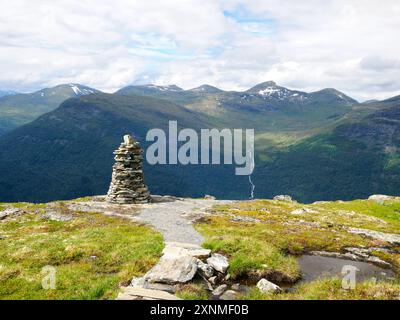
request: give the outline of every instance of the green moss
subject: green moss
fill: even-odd
[[[205,236],[204,246],[213,250],[224,253],[230,257],[230,267],[229,271],[234,278],[255,271],[267,274],[278,272],[285,276],[288,281],[295,281],[299,276],[299,267],[294,256],[303,254],[307,252],[320,250],[340,252],[346,247],[372,247],[381,245],[386,246],[390,244],[376,242],[372,239],[349,233],[346,228],[353,227],[358,227],[385,232],[400,232],[397,213],[400,202],[378,204],[371,201],[361,201],[318,203],[311,205],[305,205],[298,203],[267,200],[240,202],[229,205],[218,206],[214,208],[215,214],[196,225],[197,230]],[[395,265],[400,267],[400,256],[395,254],[389,255],[379,252],[372,253]],[[262,221],[256,223],[232,222],[232,215],[248,216]],[[297,212],[300,208],[309,209],[308,212]],[[292,212],[297,209],[296,215]]]
[[[195,284],[194,283],[190,284],[184,285],[177,290],[176,295],[177,296],[182,299],[187,300],[208,300],[209,298],[209,292],[205,289],[203,285],[199,284]]]
[[[0,233],[5,239],[1,240],[0,253],[0,299],[111,299],[116,296],[120,284],[126,283],[134,276],[141,276],[157,262],[161,253],[163,246],[162,236],[149,228],[119,218],[109,217],[95,213],[74,213],[77,217],[73,220],[67,222],[51,221],[41,219],[40,215],[27,214],[11,219],[4,220],[0,224]],[[56,290],[43,290],[41,284],[43,275],[41,272],[43,267],[48,265],[56,268]]]

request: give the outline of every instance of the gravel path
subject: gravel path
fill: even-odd
[[[200,218],[206,214],[208,209],[217,204],[229,203],[231,201],[213,200],[205,200],[185,199],[171,202],[154,203],[142,205],[138,217],[139,220],[152,225],[159,231],[162,233],[166,242],[174,242],[189,243],[199,245],[203,242],[203,238],[194,228],[192,224],[195,220]]]
[[[215,205],[222,204],[232,203],[232,201],[226,200],[198,199],[152,196],[155,202],[147,204],[129,205],[125,205],[111,204],[105,201],[105,196],[98,196],[88,201],[79,202],[71,201],[66,204],[71,210],[87,212],[100,212],[107,215],[123,217],[135,221],[150,224],[157,230],[163,234],[165,242],[175,242],[201,245],[204,239],[193,227],[193,222],[208,214],[208,210]]]

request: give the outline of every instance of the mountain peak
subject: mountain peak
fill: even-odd
[[[264,99],[271,99],[283,101],[298,101],[302,103],[307,99],[307,93],[299,91],[287,89],[287,88],[279,86],[273,81],[269,81],[258,84],[245,92],[247,93],[260,96]]]
[[[91,94],[98,92],[98,91],[89,87],[83,85],[71,83],[72,84],[68,84],[68,85],[70,88],[75,94],[75,95],[79,96]]]
[[[268,81],[257,84],[248,90],[246,91],[252,93],[257,93],[261,90],[264,90],[268,88],[273,88],[278,87],[276,83],[277,82],[271,81]]]
[[[214,93],[221,92],[222,90],[218,88],[207,84],[204,84],[200,86],[189,90],[190,91],[206,93]]]
[[[74,83],[71,83],[67,84],[62,84],[52,87],[43,89],[36,92],[29,94],[31,95],[43,97],[50,96],[61,95],[66,97],[70,97],[87,95],[100,92],[98,90],[88,87],[84,85]]]
[[[144,86],[145,87],[152,89],[157,89],[161,91],[183,91],[183,89],[176,85],[161,85],[149,84]]]
[[[329,97],[333,99],[342,101],[348,104],[356,104],[359,102],[354,99],[348,96],[342,92],[334,88],[327,88],[311,93],[312,95],[317,96],[324,96],[328,98]]]

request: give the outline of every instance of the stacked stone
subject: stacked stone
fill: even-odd
[[[107,201],[112,203],[125,204],[129,204],[148,203],[150,199],[150,194],[147,187],[144,183],[142,165],[142,154],[143,152],[138,142],[137,142],[129,135],[124,135],[124,141],[117,150],[114,151],[116,164],[113,165],[112,179],[107,196]]]

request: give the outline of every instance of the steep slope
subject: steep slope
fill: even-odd
[[[21,125],[29,122],[41,115],[45,113],[53,110],[59,106],[59,104],[69,98],[95,93],[100,91],[78,84],[67,84],[41,90],[33,93],[8,95],[0,98],[0,134],[11,130]]]
[[[357,104],[343,94],[331,89],[315,93],[304,93],[280,87],[270,81],[259,85],[244,93],[219,91],[202,85],[205,90],[184,90],[174,87],[141,88],[141,96],[128,91],[111,95],[98,93],[67,100],[57,109],[40,117],[36,120],[9,133],[0,138],[0,201],[44,201],[105,193],[109,184],[112,162],[112,151],[119,145],[122,134],[131,133],[146,147],[145,134],[151,128],[167,129],[168,120],[177,120],[181,128],[255,128],[257,136],[256,145],[256,169],[253,175],[257,197],[270,197],[280,193],[288,193],[303,201],[327,199],[363,197],[375,192],[394,193],[397,187],[397,151],[398,143],[396,139],[397,129],[396,99],[372,104]],[[245,199],[249,196],[250,186],[247,177],[235,177],[233,166],[184,166],[180,165],[154,166],[145,165],[146,179],[153,193],[195,197],[212,194],[220,198]],[[145,97],[143,91],[176,97],[173,99]],[[180,99],[191,102],[183,106],[171,101]],[[205,103],[211,104],[217,102],[215,108]]]
[[[176,120],[181,127],[188,127],[196,129],[212,126],[204,116],[172,103],[149,97],[95,94],[67,100],[57,109],[40,117],[36,120],[9,133],[0,138],[0,201],[46,201],[56,199],[67,199],[85,195],[104,194],[110,182],[113,159],[113,150],[119,146],[122,136],[127,133],[133,134],[146,148],[145,135],[149,129],[156,128],[167,130],[168,120]],[[145,179],[153,193],[201,196],[212,191],[219,190],[219,195],[230,193],[223,189],[229,183],[234,182],[237,187],[242,182],[247,186],[242,195],[245,199],[248,193],[246,178],[236,179],[232,167],[208,166],[193,166],[171,165],[149,166],[145,165]]]
[[[288,193],[304,201],[364,198],[372,194],[380,193],[385,194],[397,194],[400,187],[400,103],[399,105],[374,112],[361,120],[343,123],[329,132],[306,139],[297,144],[275,154],[267,161],[259,164],[256,170],[254,181],[257,186],[258,195],[268,196],[278,193]],[[262,181],[268,181],[267,185]]]

